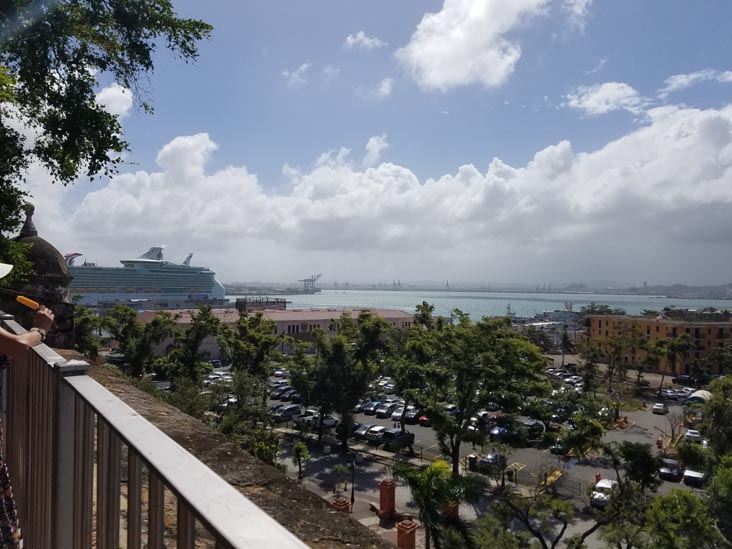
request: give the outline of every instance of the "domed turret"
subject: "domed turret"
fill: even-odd
[[[20,234],[16,238],[16,242],[31,245],[27,257],[33,266],[34,274],[32,278],[32,283],[42,287],[44,291],[50,298],[65,301],[66,290],[72,279],[63,256],[56,248],[47,241],[39,236],[32,218],[35,209],[32,204],[25,205],[26,219]]]

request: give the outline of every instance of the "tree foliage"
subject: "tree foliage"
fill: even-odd
[[[121,129],[117,116],[106,111],[96,100],[99,83],[112,81],[131,90],[144,110],[152,110],[139,83],[154,70],[154,53],[162,44],[187,62],[197,58],[197,42],[210,36],[212,28],[202,21],[177,17],[171,0],[0,0],[0,235],[16,230],[20,221],[21,208],[27,196],[18,186],[26,170],[34,161],[43,165],[57,182],[69,183],[82,173],[89,177],[112,174],[128,146],[121,136]],[[18,246],[7,241],[0,249],[0,260],[6,261],[18,253]]]
[[[394,477],[406,483],[410,490],[411,495],[417,509],[420,522],[425,531],[425,547],[429,549],[433,543],[436,549],[444,547],[443,542],[446,530],[457,530],[469,539],[469,534],[460,520],[449,516],[446,510],[449,505],[455,505],[462,502],[475,503],[480,499],[484,488],[484,482],[477,476],[452,476],[450,465],[443,461],[438,461],[420,470],[403,465],[397,465],[394,469]]]
[[[652,503],[648,511],[648,531],[651,541],[651,546],[658,549],[710,549],[724,546],[724,540],[716,526],[715,520],[705,499],[685,490],[675,489],[667,495],[657,497]]]
[[[143,324],[137,320],[137,313],[128,307],[119,305],[114,307],[103,321],[112,338],[118,342],[118,349],[124,356],[130,375],[140,378],[150,368],[155,360],[154,347],[169,337],[174,333],[174,317],[168,312],[159,312],[150,323]]]

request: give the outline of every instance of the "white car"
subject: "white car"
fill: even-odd
[[[684,441],[691,442],[702,443],[702,439],[701,435],[698,430],[688,429],[684,435]]]
[[[664,414],[668,413],[668,408],[665,403],[658,402],[653,405],[651,410],[653,414]]]
[[[618,488],[618,482],[610,479],[601,479],[595,486],[591,494],[591,505],[595,507],[603,508],[609,503],[614,491]]]

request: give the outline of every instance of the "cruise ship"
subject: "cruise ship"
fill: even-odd
[[[191,266],[191,253],[181,265],[164,260],[162,247],[152,247],[144,254],[138,258],[121,260],[122,267],[105,267],[87,262],[77,266],[74,261],[83,254],[73,253],[65,256],[69,271],[73,278],[69,288],[71,296],[75,298],[77,303],[92,307],[111,307],[118,304],[123,304],[140,309],[182,308],[205,304],[212,305],[223,305],[225,301],[225,292],[223,286],[215,277],[215,273],[208,268]]]

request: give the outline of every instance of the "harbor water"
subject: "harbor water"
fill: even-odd
[[[629,314],[640,314],[644,309],[659,310],[668,307],[695,309],[714,307],[719,309],[732,308],[732,300],[709,300],[672,298],[660,296],[535,293],[470,292],[448,291],[399,291],[377,290],[324,290],[316,294],[280,296],[288,299],[288,308],[357,307],[396,309],[414,313],[416,305],[425,301],[435,306],[435,315],[448,316],[452,310],[458,309],[477,319],[487,316],[505,316],[508,305],[516,315],[522,317],[533,317],[546,311],[565,310],[568,303],[576,311],[593,302],[623,309]],[[238,296],[226,296],[233,301]]]

